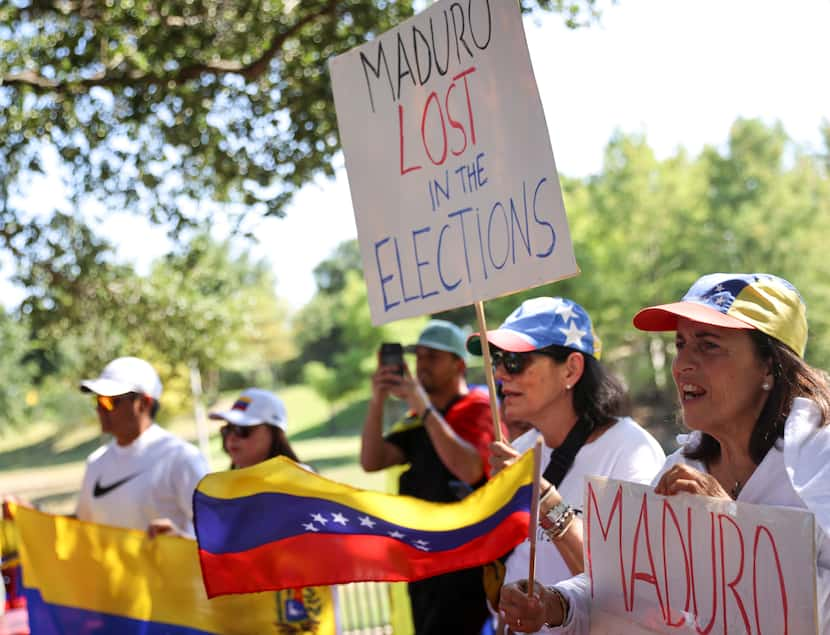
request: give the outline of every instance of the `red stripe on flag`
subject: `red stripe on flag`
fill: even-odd
[[[423,551],[390,537],[378,536],[310,533],[281,540],[238,553],[213,554],[200,549],[199,554],[203,576],[208,597],[239,593],[246,593],[364,581],[410,581],[480,565],[498,558],[525,539],[528,531],[529,514],[524,510],[507,516],[494,530],[455,549],[437,552]]]

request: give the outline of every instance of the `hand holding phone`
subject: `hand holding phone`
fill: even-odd
[[[381,344],[379,355],[379,361],[381,366],[395,366],[399,375],[403,375],[404,362],[403,359],[403,348],[401,344],[396,342],[385,342]]]

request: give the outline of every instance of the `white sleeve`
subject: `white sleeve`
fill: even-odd
[[[87,462],[82,480],[81,486],[77,500],[75,514],[77,518],[83,521],[91,521],[92,515],[90,504],[90,486],[89,482],[90,480],[89,463]]]
[[[583,573],[561,582],[553,586],[568,600],[569,612],[562,626],[552,628],[544,627],[538,632],[544,634],[579,635],[587,635],[590,631],[590,592],[588,587],[589,583],[587,575]]]
[[[615,479],[644,484],[649,484],[664,464],[665,456],[661,449],[654,447],[647,443],[642,443],[626,452],[626,460],[608,476]]]
[[[820,412],[816,404],[808,399],[796,398],[793,403],[790,414],[785,425],[784,458],[787,472],[794,489],[809,510],[814,513],[817,521],[825,534],[830,534],[830,427],[821,425]]]
[[[183,449],[180,460],[176,462],[174,484],[178,505],[184,516],[188,521],[189,527],[184,528],[189,535],[192,531],[193,507],[193,493],[198,483],[209,471],[207,463],[202,454],[195,447],[187,445]]]

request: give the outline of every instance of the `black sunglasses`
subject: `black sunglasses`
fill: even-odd
[[[518,352],[506,351],[499,349],[491,350],[491,361],[494,372],[502,364],[506,372],[511,375],[519,375],[524,371],[532,358],[534,354],[541,355],[545,355],[556,359],[556,353],[552,350],[541,349],[527,352]]]
[[[253,426],[241,426],[228,423],[220,428],[220,433],[223,439],[223,440],[231,434],[244,439],[249,437],[252,431]]]

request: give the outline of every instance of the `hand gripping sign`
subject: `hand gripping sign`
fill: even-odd
[[[578,274],[568,230],[559,182],[517,3],[492,0],[442,1],[397,27],[331,61],[330,66],[340,134],[344,150],[373,322],[377,324],[465,305]],[[554,72],[553,61],[545,69]]]
[[[814,516],[806,510],[740,503],[684,494],[670,497],[657,496],[649,486],[593,477],[587,479],[584,510],[585,566],[592,603],[591,634],[620,633],[686,633],[737,634],[780,633],[817,634],[816,601],[816,556]]]

